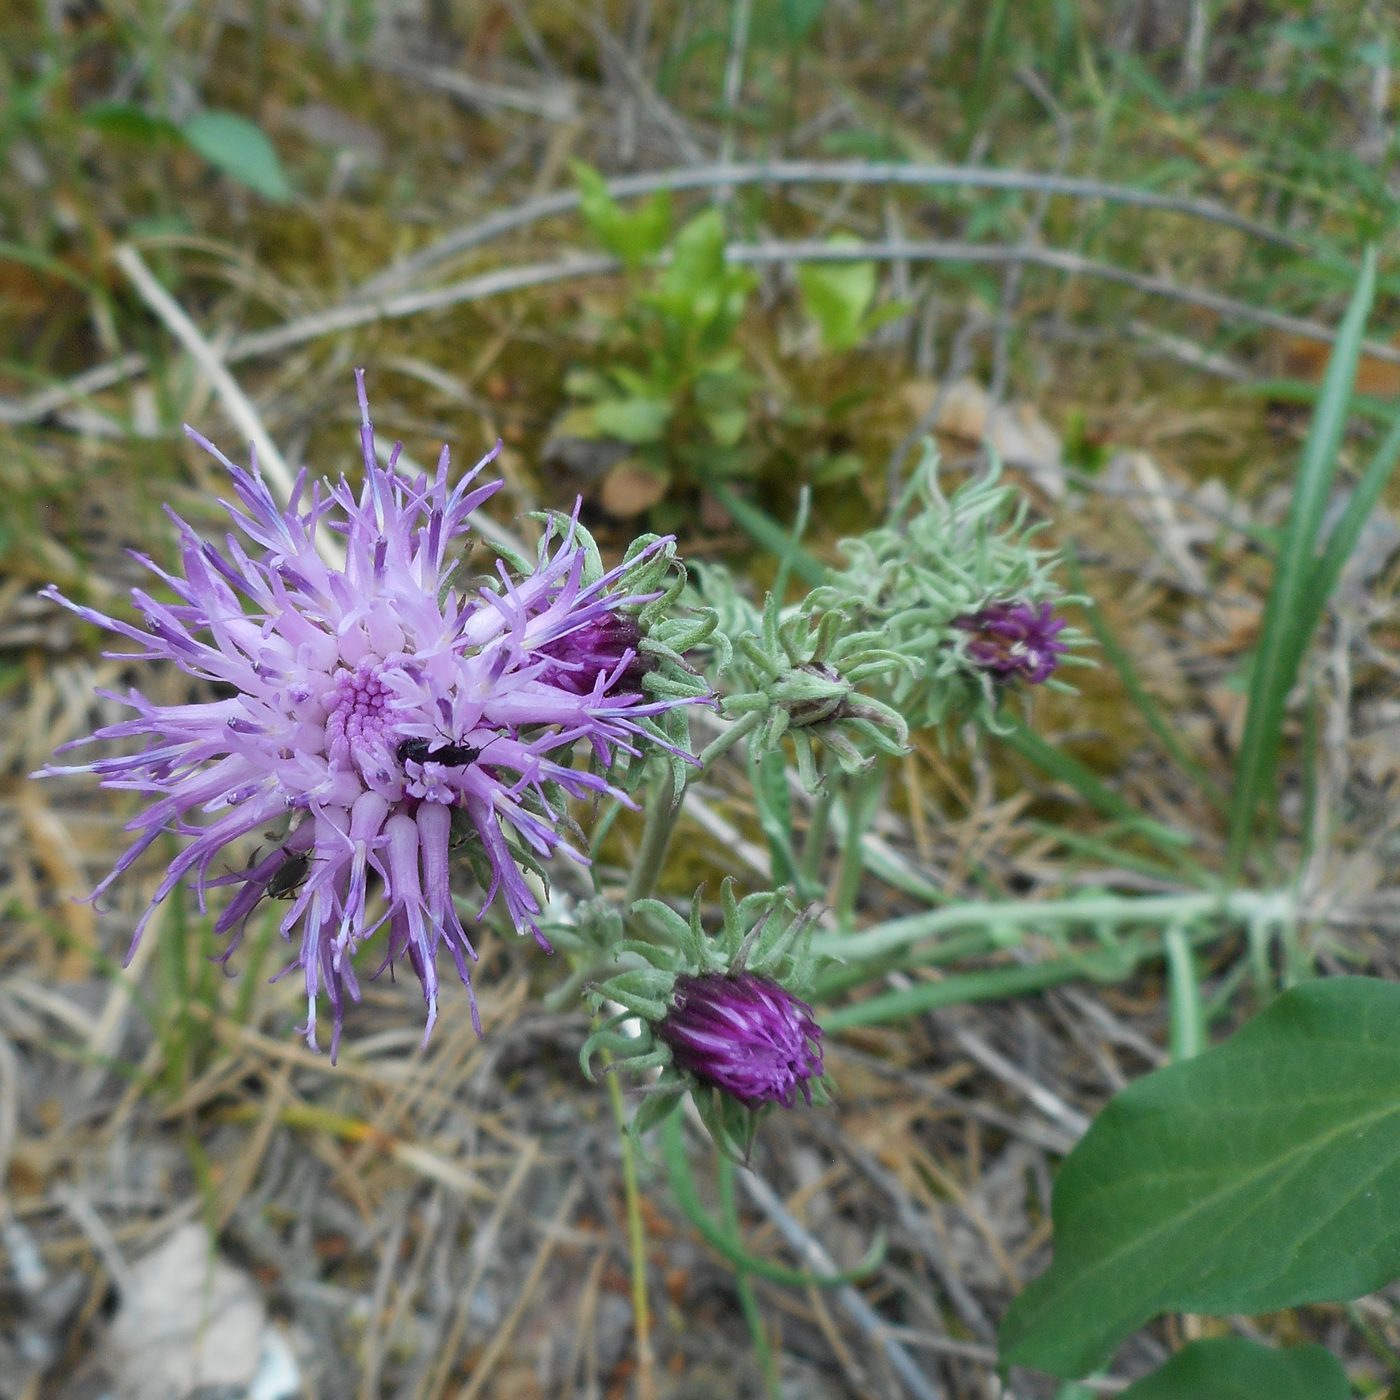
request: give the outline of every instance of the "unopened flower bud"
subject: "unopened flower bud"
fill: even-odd
[[[820,1032],[810,1007],[773,980],[747,971],[735,974],[715,972],[677,977],[671,1010],[657,1028],[657,1035],[670,1049],[676,1066],[750,1108],[776,1102],[792,1108],[799,1089],[810,1104],[812,1082],[823,1074]]]

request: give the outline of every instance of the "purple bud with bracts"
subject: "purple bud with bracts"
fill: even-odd
[[[974,666],[1000,682],[1019,677],[1032,685],[1048,679],[1070,647],[1057,636],[1067,624],[1056,616],[1050,604],[1012,601],[990,603],[977,611],[955,619],[952,625],[973,635],[965,646],[965,655]]]
[[[774,1102],[793,1107],[799,1089],[808,1103],[812,1102],[811,1082],[822,1076],[821,1033],[810,1007],[770,979],[747,971],[735,974],[713,973],[677,977],[671,1010],[657,1028],[657,1036],[670,1048],[675,1065],[702,1083],[715,1088],[751,1109]]]
[[[540,647],[537,654],[550,658],[557,663],[547,667],[540,677],[542,682],[579,695],[590,694],[600,673],[604,676],[606,693],[636,693],[640,691],[642,677],[649,668],[638,649],[642,634],[636,619],[626,611],[602,613],[582,625]]]

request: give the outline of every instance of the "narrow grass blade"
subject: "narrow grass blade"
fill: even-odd
[[[760,1367],[768,1400],[783,1400],[775,1358],[752,1282],[746,1270],[736,1268],[735,1287]],[[739,1237],[741,1228],[734,1191],[734,1164],[720,1153],[717,1160],[718,1174],[717,1183],[723,1226],[734,1239]]]
[[[936,981],[923,982],[824,1013],[821,1018],[824,1030],[830,1033],[860,1027],[901,1021],[941,1007],[1026,995],[1076,979],[1118,981],[1129,975],[1139,960],[1160,949],[1141,948],[1140,953],[1115,950],[1027,966],[1020,965],[963,974]]]
[[[1337,450],[1346,424],[1366,321],[1374,297],[1377,257],[1368,249],[1351,303],[1339,331],[1302,457],[1252,669],[1245,726],[1231,803],[1227,867],[1230,880],[1239,878],[1252,841],[1259,803],[1274,784],[1285,703],[1294,683],[1307,639],[1299,623],[1310,606],[1306,599],[1316,583],[1315,548],[1335,471]]]
[[[1141,715],[1147,727],[1180,769],[1194,780],[1211,803],[1223,812],[1228,806],[1226,795],[1204,766],[1190,754],[1143,683],[1131,658],[1108,625],[1097,607],[1090,606],[1083,609],[1088,625],[1105,657],[1114,669],[1129,699]],[[1065,559],[1071,586],[1075,593],[1086,594],[1077,557],[1072,553]]]
[[[1179,884],[1182,872],[1176,867],[1162,864],[1112,841],[1083,835],[1050,822],[1035,820],[1026,823],[1027,829],[1035,835],[1052,840],[1066,850],[1098,862],[1110,871],[1131,871],[1150,879],[1170,885]]]
[[[1050,744],[1024,725],[1017,724],[1001,737],[1007,745],[1050,775],[1070,787],[1087,802],[1105,815],[1119,820],[1180,861],[1184,858],[1184,848],[1192,844],[1192,837],[1145,816],[1102,782],[1088,768],[1066,753]]]
[[[1400,459],[1400,419],[1396,419],[1360,478],[1341,516],[1334,526],[1313,569],[1310,583],[1303,596],[1303,608],[1297,623],[1297,637],[1305,640],[1312,635],[1371,514],[1375,508]],[[1301,664],[1301,650],[1296,664]]]
[[[732,490],[727,483],[717,480],[706,481],[706,487],[741,528],[761,546],[789,567],[806,582],[814,586],[826,582],[827,570],[822,563],[793,540],[789,531],[761,509]]]
[[[709,1215],[699,1197],[687,1158],[681,1114],[674,1111],[661,1125],[663,1153],[677,1203],[704,1239],[737,1269],[791,1287],[833,1287],[857,1281],[877,1268],[884,1254],[884,1238],[877,1238],[864,1260],[853,1269],[831,1274],[818,1274],[781,1265],[750,1253],[739,1239]]]

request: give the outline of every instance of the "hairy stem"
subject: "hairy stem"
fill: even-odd
[[[625,907],[649,895],[655,886],[670,838],[684,801],[684,792],[695,779],[706,772],[715,761],[755,728],[762,718],[760,713],[752,712],[735,721],[699,754],[697,766],[688,774],[684,789],[677,795],[672,767],[668,763],[662,767],[649,797],[640,849],[626,890]]]
[[[636,1393],[640,1400],[652,1400],[655,1395],[654,1357],[650,1334],[651,1327],[647,1285],[646,1236],[642,1212],[634,1143],[628,1130],[626,1110],[618,1075],[605,1071],[604,1076],[617,1128],[621,1155],[631,1269],[631,1290],[638,1368]],[[611,1066],[611,1057],[604,1052],[605,1065]]]

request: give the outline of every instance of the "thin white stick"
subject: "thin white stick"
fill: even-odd
[[[946,1400],[945,1393],[901,1345],[889,1324],[852,1285],[840,1285],[833,1290],[836,1300],[851,1319],[882,1352],[909,1394],[916,1400]],[[776,1192],[754,1171],[739,1171],[736,1176],[750,1198],[768,1217],[806,1266],[828,1273],[835,1271],[836,1265],[827,1252],[787,1210]]]
[[[614,199],[629,199],[662,190],[676,191],[757,184],[788,185],[829,184],[874,187],[882,186],[976,188],[1034,192],[1143,207],[1223,224],[1260,240],[1304,252],[1309,246],[1299,237],[1239,214],[1216,201],[1177,196],[1073,176],[987,167],[851,161],[785,161],[724,163],[628,175],[609,180],[606,187]],[[355,297],[380,295],[467,250],[579,207],[581,194],[571,189],[541,196],[497,212],[446,235],[436,243],[377,274],[358,289]]]
[[[113,258],[146,303],[187,351],[208,380],[244,439],[254,445],[260,469],[271,482],[284,503],[290,498],[294,484],[294,475],[269,435],[252,403],[240,388],[211,344],[185,312],[157,280],[134,246],[124,243],[117,248]]]
[[[962,262],[998,265],[1020,262],[1123,285],[1148,294],[1214,311],[1224,317],[1331,344],[1337,339],[1335,329],[1323,323],[1263,308],[1202,288],[1195,288],[1056,248],[922,240],[882,241],[854,244],[784,241],[729,245],[728,259],[751,266],[794,262],[852,262],[857,261]],[[229,345],[224,360],[232,362],[272,353],[356,326],[444,309],[506,293],[619,271],[619,260],[596,255],[503,268],[442,287],[365,302],[348,302],[271,329],[238,337]],[[133,352],[19,402],[0,400],[0,423],[21,424],[41,421],[67,404],[147,371],[147,358]],[[1379,362],[1400,363],[1400,347],[1372,339],[1363,343],[1363,353]]]
[[[296,478],[272,439],[250,399],[245,394],[207,338],[161,285],[133,245],[125,244],[118,247],[113,257],[141,296],[190,355],[210,383],[236,427],[255,452],[259,469],[272,485],[274,495],[285,505],[291,499]],[[317,533],[316,550],[332,568],[343,568],[345,559],[343,548],[324,533]]]

